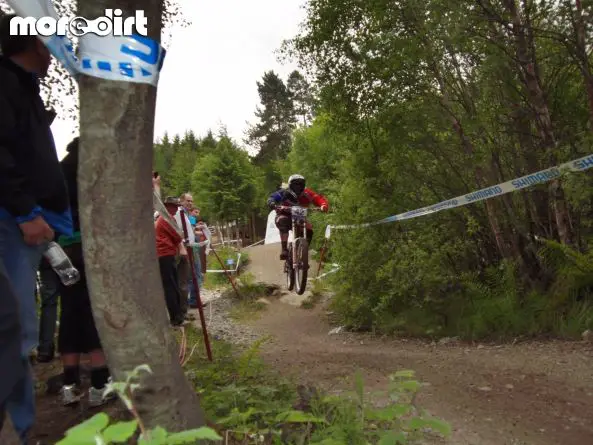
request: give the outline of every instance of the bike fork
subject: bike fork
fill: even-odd
[[[292,247],[293,247],[291,252],[292,258],[292,263],[291,265],[293,269],[296,269],[296,263],[297,259],[296,250],[296,240],[293,240]]]

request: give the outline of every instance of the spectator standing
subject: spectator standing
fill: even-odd
[[[180,307],[181,295],[179,287],[179,282],[176,264],[176,258],[182,238],[177,232],[163,217],[159,216],[156,221],[155,225],[156,245],[160,271],[165,295],[166,303],[171,323],[174,326],[181,326],[184,322],[184,315]],[[174,217],[178,211],[180,204],[179,199],[173,197],[169,197],[165,199],[164,205],[171,216]]]
[[[46,76],[51,60],[50,52],[36,36],[14,36],[10,34],[10,22],[15,15],[8,15],[0,19],[0,137],[0,261],[18,301],[21,327],[21,360],[17,363],[2,363],[1,367],[12,366],[25,367],[24,375],[14,387],[6,403],[6,407],[11,416],[15,428],[24,444],[27,440],[28,431],[34,423],[35,407],[32,371],[28,362],[30,352],[38,345],[38,325],[35,294],[36,276],[42,253],[49,241],[53,240],[56,232],[72,235],[72,224],[65,182],[60,168],[50,127],[52,119],[46,111],[39,93],[39,79]]]
[[[210,231],[205,221],[203,221],[201,214],[198,214],[196,228],[199,232],[200,236],[199,240],[202,241],[209,240],[212,244],[212,236]],[[200,260],[203,279],[205,282],[207,267],[207,246],[201,246],[200,249]]]
[[[181,294],[181,298],[180,305],[184,318],[188,318],[189,289],[189,282],[191,279],[191,270],[186,248],[183,244],[180,245],[178,267],[179,286]],[[191,246],[196,242],[194,233],[189,219],[189,215],[193,207],[193,196],[189,193],[183,193],[180,198],[180,207],[175,215],[175,219],[179,227],[183,229],[181,217],[181,211],[185,211],[185,220],[188,233],[188,240]]]
[[[196,228],[195,227],[197,223],[197,218],[199,215],[200,211],[198,207],[193,206],[191,210],[188,213],[188,217],[192,228]]]
[[[195,271],[199,287],[201,288],[203,281],[203,276],[201,268],[201,257],[200,253],[202,248],[206,246],[192,245],[193,252]],[[202,233],[200,229],[196,227],[199,215],[199,208],[194,208],[189,215],[190,222],[192,225],[192,230],[195,236],[196,243],[200,243],[202,240],[201,233]],[[189,307],[194,309],[198,307],[197,298],[197,292],[194,287],[193,278],[190,274],[188,285],[189,295]]]
[[[157,172],[153,171],[152,181],[153,191],[155,191],[160,199],[161,195],[161,180],[160,176]],[[159,215],[157,210],[153,207],[153,218],[156,223],[157,216]]]
[[[77,176],[79,145],[79,138],[75,138],[67,147],[67,156],[62,160],[61,164],[68,188],[72,212],[74,232],[73,236],[60,236],[58,240],[74,266],[80,272],[80,280],[72,286],[66,287],[60,283],[61,307],[58,347],[62,360],[64,376],[62,391],[62,400],[64,405],[72,405],[78,403],[82,396],[80,390],[80,364],[81,354],[88,354],[91,362],[91,386],[88,392],[88,402],[91,407],[100,406],[108,400],[103,397],[103,392],[110,375],[107,367],[106,360],[95,324],[87,284],[81,239],[78,203]]]

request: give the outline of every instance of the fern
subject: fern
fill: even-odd
[[[250,377],[256,374],[260,371],[261,363],[258,362],[259,354],[264,343],[269,340],[269,337],[262,337],[253,343],[238,359],[238,367],[237,372],[240,378],[245,378]]]
[[[551,291],[556,303],[563,303],[570,299],[573,299],[587,291],[593,286],[593,250],[583,254],[569,246],[550,240],[543,240],[544,245],[540,251],[539,255],[544,265],[555,274],[556,278],[552,286]]]

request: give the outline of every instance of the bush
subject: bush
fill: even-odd
[[[448,335],[474,340],[481,339],[503,340],[519,336],[551,335],[569,339],[580,338],[582,332],[593,327],[593,254],[583,254],[574,249],[554,242],[546,241],[538,254],[555,280],[547,290],[529,290],[516,263],[507,261],[474,272],[462,267],[461,257],[466,256],[471,244],[466,240],[442,240],[442,244],[435,248],[434,241],[440,234],[434,230],[426,239],[419,233],[407,232],[379,246],[373,243],[374,235],[361,233],[361,238],[365,241],[359,251],[349,250],[355,245],[352,239],[341,240],[338,249],[348,249],[350,256],[344,263],[335,280],[337,292],[333,307],[340,315],[344,323],[351,328],[425,337]],[[382,262],[381,257],[389,257],[388,261]],[[397,249],[392,249],[391,244],[397,244]],[[362,255],[369,255],[364,262]]]
[[[215,288],[225,286],[229,284],[227,275],[221,271],[217,273],[207,273],[206,276],[205,286],[208,288]],[[234,263],[233,269],[236,265],[238,260],[239,251],[231,247],[225,247],[220,249],[216,249],[216,253],[228,271],[230,269],[226,262],[233,259]],[[207,259],[208,269],[215,270],[223,270],[221,265],[218,259],[214,253],[210,252]],[[239,265],[239,270],[240,272],[244,270],[249,262],[249,255],[244,251],[240,251],[241,257]],[[237,275],[233,273],[232,276],[236,277]]]

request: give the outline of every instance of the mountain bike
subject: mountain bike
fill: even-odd
[[[296,293],[302,295],[305,291],[307,282],[309,265],[309,248],[306,236],[306,228],[308,209],[297,205],[293,206],[281,206],[277,207],[277,212],[280,211],[290,212],[292,220],[293,241],[288,243],[288,254],[284,264],[284,272],[286,275],[288,291],[292,291],[296,287]],[[311,210],[320,210],[316,208]]]

